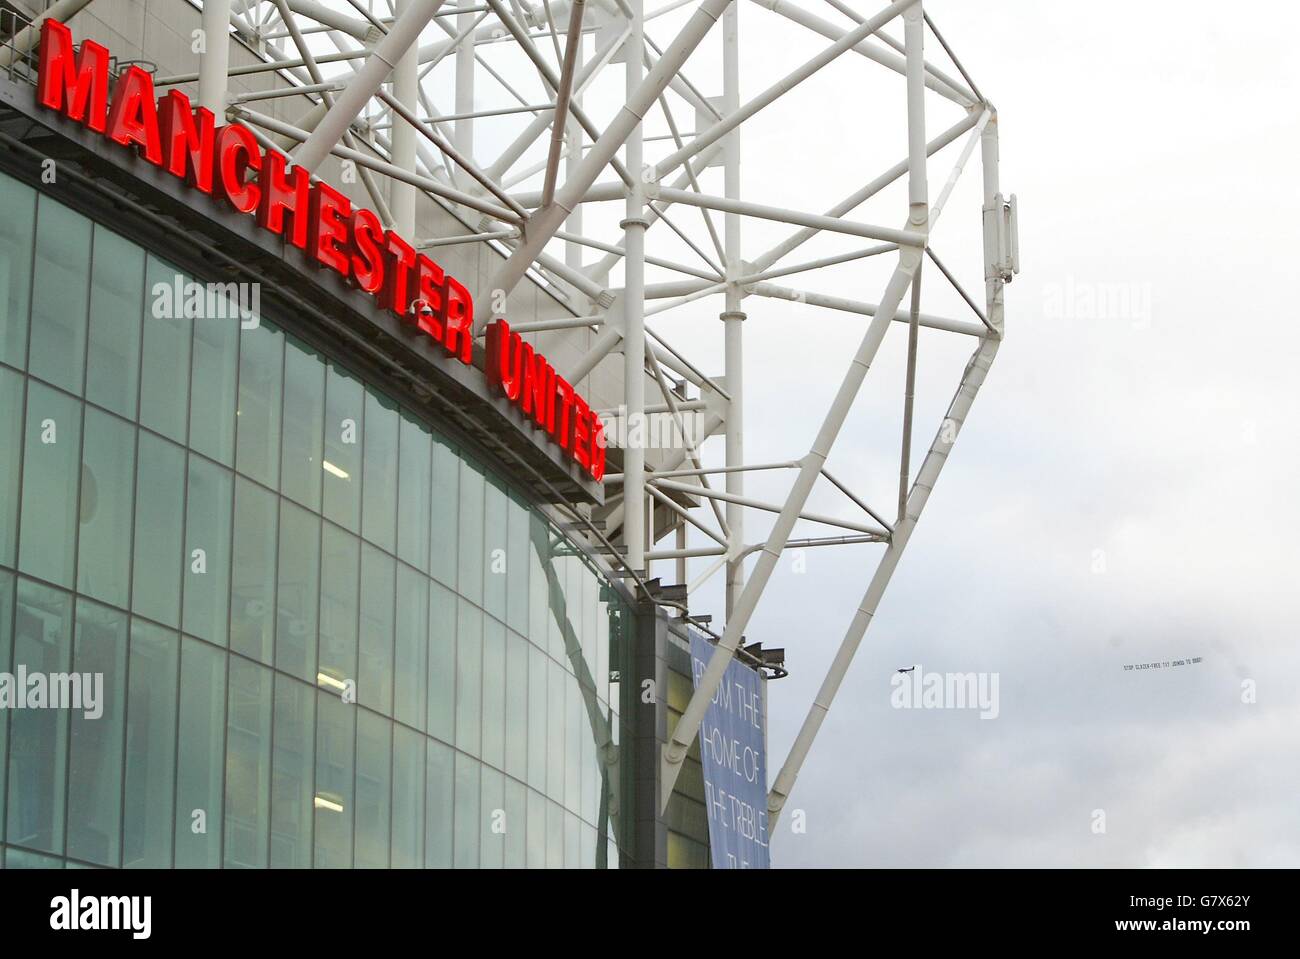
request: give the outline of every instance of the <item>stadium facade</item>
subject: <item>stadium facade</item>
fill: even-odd
[[[188,37],[201,11],[181,3],[102,3],[62,22],[45,21],[41,43],[5,71],[0,154],[0,671],[14,678],[0,724],[0,828],[5,867],[599,867],[707,864],[707,838],[698,770],[666,815],[654,806],[655,751],[690,692],[683,625],[612,569],[579,529],[600,502],[605,445],[592,410],[600,381],[579,384],[592,401],[551,373],[545,411],[519,402],[520,354],[539,378],[550,358],[581,348],[573,333],[522,339],[499,326],[501,364],[469,349],[470,292],[454,277],[478,278],[491,251],[460,248],[410,266],[406,306],[393,287],[404,258],[389,251],[377,217],[332,219],[370,229],[371,270],[389,264],[388,282],[360,277],[365,244],[345,237],[332,248],[359,251],[356,270],[333,268],[319,257],[320,189],[338,206],[369,201],[336,164],[302,206],[281,164],[278,230],[248,194],[271,195],[271,164],[252,135],[213,135],[190,110],[131,126],[156,77],[194,67]],[[99,713],[25,705],[23,676],[103,676]],[[516,290],[503,314],[522,321],[573,315],[533,281]],[[420,209],[419,236],[456,235],[466,227],[432,206]],[[145,24],[146,45],[127,42],[109,8]],[[31,20],[6,11],[6,40]],[[646,698],[636,677],[651,679],[665,694]],[[257,57],[232,39],[231,61]]]
[[[810,58],[741,99],[737,0],[671,1],[649,12],[642,0],[459,0],[0,0],[0,867],[764,867],[773,830],[1003,339],[1003,288],[1018,270],[1015,199],[999,192],[997,115],[916,0],[892,0],[867,17],[837,2],[838,23],[782,0],[753,4],[820,45]],[[906,93],[904,158],[814,213],[741,196],[739,128],[839,60],[877,69]],[[784,652],[745,634],[786,552],[850,546],[882,549],[784,764],[767,780],[767,680],[786,676]],[[838,385],[805,454],[770,463],[745,458],[745,333],[769,301],[832,312],[864,326],[847,366],[818,351],[810,376]],[[826,465],[888,332],[907,332],[898,470],[865,494],[866,476],[835,477]],[[950,270],[931,247],[932,230],[976,153],[984,170],[969,258]],[[711,374],[646,318],[713,299],[723,369]],[[961,377],[930,442],[913,430],[918,345],[954,360]],[[874,264],[889,276],[876,303],[772,281],[854,270],[851,293]],[[764,253],[741,249],[741,222],[755,219],[792,231]],[[922,310],[921,264],[956,304],[964,318]],[[745,495],[753,473],[794,477],[776,501]],[[894,228],[854,218],[878,194],[893,201]],[[950,145],[952,172],[932,196],[926,169]],[[984,292],[977,300],[959,282],[981,259]],[[835,494],[838,513],[811,511],[814,488]],[[715,575],[726,584],[706,614],[699,592]],[[809,240],[826,240],[802,263],[785,262]],[[711,34],[722,56],[691,58]],[[927,103],[951,115],[927,132]],[[705,94],[686,66],[715,73]],[[684,227],[676,208],[698,209],[701,220]],[[933,38],[952,69],[926,58]]]

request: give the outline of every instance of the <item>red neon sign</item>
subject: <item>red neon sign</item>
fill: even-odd
[[[415,332],[426,335],[463,364],[472,365],[473,300],[467,288],[394,231],[385,229],[373,211],[353,206],[348,197],[272,149],[263,151],[250,129],[236,122],[218,126],[212,112],[193,108],[186,94],[174,89],[158,100],[151,75],[134,65],[121,72],[109,97],[108,49],[88,39],[76,50],[68,26],[50,18],[42,23],[36,102],[134,151],[142,159],[238,211],[254,216],[259,226],[281,237],[322,267],[335,271],[353,286],[369,294]],[[491,386],[504,394],[597,482],[604,476],[605,447],[603,429],[583,398],[500,319],[488,327],[487,375]]]

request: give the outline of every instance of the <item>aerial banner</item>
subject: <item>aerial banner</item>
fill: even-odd
[[[766,766],[762,682],[757,672],[733,660],[704,716],[699,734],[713,869],[769,868]],[[692,678],[696,687],[715,650],[712,644],[695,632],[691,633]]]

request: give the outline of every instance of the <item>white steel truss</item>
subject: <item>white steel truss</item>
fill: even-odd
[[[741,101],[739,0],[668,0],[647,12],[643,0],[195,0],[208,38],[232,36],[260,56],[261,63],[231,68],[228,43],[209,40],[193,74],[155,78],[159,86],[197,82],[199,104],[252,127],[261,140],[311,170],[331,155],[352,161],[384,224],[413,237],[417,202],[434,202],[475,225],[462,235],[423,239],[420,248],[486,243],[501,255],[494,275],[476,293],[481,305],[503,298],[529,273],[564,293],[575,316],[516,325],[520,333],[571,328],[594,331],[588,352],[561,372],[573,383],[611,354],[622,352],[625,415],[667,414],[686,437],[682,452],[650,465],[639,443],[624,448],[622,471],[607,474],[606,536],[590,530],[642,586],[651,562],[672,561],[683,584],[689,558],[709,561],[687,592],[725,571],[725,625],[714,654],[660,758],[664,807],[709,704],[785,550],[856,543],[884,543],[884,551],[768,798],[772,829],[997,352],[1003,333],[1003,287],[1018,269],[1014,198],[1005,201],[998,186],[998,116],[916,0],[894,0],[864,16],[841,0],[751,0],[755,7],[827,42],[816,55]],[[810,212],[744,199],[740,174],[742,125],[830,64],[851,53],[851,61],[905,77],[907,133],[901,160],[828,209]],[[802,457],[774,463],[747,463],[744,442],[746,297],[779,298],[871,318],[827,411]],[[897,505],[883,515],[828,471],[825,465],[889,326],[904,323],[909,334]],[[976,344],[946,415],[915,474],[910,461],[918,329],[971,337]],[[978,304],[929,245],[956,182],[978,146],[982,163],[984,296]],[[708,375],[646,320],[708,297],[720,297],[724,363],[721,376]],[[826,268],[877,257],[895,264],[877,303],[806,290]],[[921,274],[926,260],[970,307],[973,320],[922,313]],[[908,199],[902,226],[876,225],[852,216],[869,198],[905,179]],[[750,217],[796,226],[786,240],[758,255],[744,256],[742,225]],[[795,473],[785,501],[770,504],[745,495],[745,475],[771,469]],[[808,496],[823,479],[863,511],[855,522],[809,512]],[[720,72],[697,48],[721,20],[720,97],[705,97],[690,74]],[[584,207],[610,201],[625,204],[618,233],[601,237],[584,230]],[[838,235],[856,244],[849,252],[791,263],[790,254],[820,233]],[[927,143],[926,104],[934,96],[959,106],[963,117]],[[593,118],[583,104],[598,84],[619,86],[621,106],[610,118]],[[261,101],[292,94],[314,103],[294,124],[268,115]],[[960,141],[960,152],[936,196],[927,179],[928,158]],[[434,108],[432,71],[445,60],[454,79],[453,113]],[[482,123],[513,120],[513,138],[497,155],[484,157]],[[653,39],[646,25],[693,4],[681,27],[662,44]],[[262,75],[292,84],[231,96],[229,78]],[[648,249],[666,230],[697,258],[689,264]],[[758,511],[776,516],[763,541],[746,542],[745,525]],[[706,467],[699,446],[716,434],[724,438],[723,467]],[[791,538],[799,519],[837,526],[838,535]],[[91,0],[57,0],[43,15],[67,20]],[[710,165],[723,168],[722,195],[705,193],[700,181]],[[6,47],[21,54],[36,42],[40,18]],[[475,92],[489,87],[512,105],[481,110]],[[956,75],[925,58],[927,38],[937,43]],[[668,93],[694,110],[694,130],[672,111]],[[676,538],[671,547],[656,546],[656,511]],[[654,164],[644,163],[651,142],[674,148]],[[647,283],[647,264],[678,279]],[[501,67],[501,47],[517,50],[513,70]],[[492,314],[480,305],[475,331],[480,335]],[[623,287],[611,288],[610,275],[622,263]],[[668,134],[646,137],[648,119]],[[688,429],[686,415],[702,418],[703,429]],[[828,5],[848,26],[822,16]],[[604,255],[584,266],[584,249]],[[790,277],[800,289],[773,283]]]

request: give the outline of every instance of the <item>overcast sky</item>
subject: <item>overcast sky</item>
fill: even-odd
[[[925,7],[1000,115],[1003,192],[1019,194],[1022,273],[1006,290],[1006,342],[794,791],[772,846],[777,866],[1300,865],[1300,699],[1297,695],[1297,486],[1295,367],[1300,351],[1293,286],[1300,205],[1294,178],[1300,131],[1293,46],[1300,18],[1290,5],[1264,5],[1254,22],[1218,4],[983,2],[932,0]],[[905,155],[902,79],[849,55],[746,125],[744,189],[751,200],[821,212]],[[751,463],[803,455],[865,327],[865,318],[749,297],[747,451]],[[770,686],[770,775],[775,775],[864,589],[881,547],[809,550],[802,574],[784,557],[746,636],[786,648],[791,677]],[[884,511],[895,498],[905,328],[895,324],[828,464]],[[889,680],[896,668],[920,662],[925,671],[997,672],[1001,715],[982,721],[975,711],[891,709]],[[826,45],[752,3],[741,4],[743,99],[754,95]],[[949,333],[922,335],[915,464],[930,441],[974,342]],[[934,235],[934,247],[970,289],[981,296],[978,155]],[[892,263],[868,261],[806,279],[807,288],[878,302]],[[721,366],[716,300],[655,325]],[[902,185],[861,207],[854,218],[898,227],[906,212]],[[970,318],[932,270],[923,277],[923,310]],[[789,233],[789,228],[747,220],[745,254],[752,259]],[[791,474],[752,477],[749,494],[779,501]],[[951,105],[931,98],[931,137],[961,116]],[[944,182],[956,154],[950,148],[930,162],[932,196]],[[792,261],[855,247],[843,238],[802,248]],[[716,30],[697,57],[706,93],[718,35]],[[854,516],[843,499],[819,490],[813,508]],[[693,603],[722,620],[716,579]],[[1193,658],[1201,663],[1140,673],[1125,664]],[[670,40],[678,20],[654,21],[651,36]],[[829,5],[800,0],[823,17],[847,24]],[[792,835],[790,810],[804,810],[808,831]],[[766,520],[753,516],[746,538],[761,539]],[[1255,703],[1242,702],[1244,680],[1254,681]]]
[[[1293,293],[1300,203],[1294,181],[1300,133],[1294,46],[1300,15],[1290,4],[1231,9],[1208,3],[929,0],[925,8],[1000,114],[1002,191],[1019,195],[1022,274],[1006,290],[1006,341],[791,797],[772,846],[779,866],[1300,865],[1300,696],[1296,366],[1300,353]],[[903,79],[849,53],[747,122],[742,133],[744,197],[753,201],[821,213],[906,155]],[[787,460],[804,455],[866,326],[867,318],[750,296],[746,304],[747,461]],[[786,647],[790,677],[770,686],[770,767],[774,777],[864,590],[882,546],[806,550],[803,569],[784,556],[747,632],[747,641]],[[827,465],[884,513],[896,499],[906,328],[894,324]],[[757,94],[828,45],[755,3],[740,0],[742,102]],[[976,711],[891,709],[889,681],[898,667],[920,663],[923,671],[997,673],[999,717],[982,721]],[[965,336],[922,331],[913,464],[919,464],[975,343]],[[982,300],[978,152],[932,235],[934,250]],[[722,373],[721,302],[713,297],[650,322],[708,372]],[[883,256],[780,282],[876,303],[894,260]],[[720,94],[720,29],[714,29],[685,71],[706,95]],[[903,181],[851,214],[857,220],[900,227],[907,212]],[[922,276],[923,311],[970,319],[962,302],[932,268]],[[604,125],[623,102],[621,65],[586,93],[586,109]],[[744,255],[752,260],[788,235],[791,227],[745,220]],[[585,233],[617,240],[622,203],[587,206]],[[509,117],[475,131],[479,159],[492,159],[521,122]],[[661,226],[650,232],[649,252],[687,263],[696,255]],[[797,262],[869,244],[836,236],[810,242],[784,262]],[[748,495],[781,502],[793,474],[750,476]],[[809,508],[859,520],[862,514],[832,490],[817,489]],[[723,623],[720,576],[692,597],[693,608]],[[926,121],[931,138],[960,118],[960,109],[931,96]],[[694,4],[651,22],[648,35],[665,46],[692,12]],[[522,82],[536,76],[517,53],[499,47],[493,63]],[[960,145],[930,160],[931,197],[946,180]],[[450,112],[450,60],[435,75],[435,99]],[[698,210],[672,214],[707,249]],[[843,26],[851,22],[821,0],[797,4]],[[1143,672],[1124,666],[1200,657],[1200,663]],[[769,518],[750,512],[746,540],[762,540]],[[680,130],[694,128],[693,110],[671,95]],[[511,103],[480,85],[479,108]],[[723,193],[720,169],[701,178],[705,192]],[[647,137],[668,132],[657,110],[647,118]],[[926,56],[954,72],[930,36]],[[651,163],[673,148],[656,142],[645,149]],[[791,833],[794,810],[806,816],[806,833]],[[721,462],[721,441],[711,441],[705,458]],[[801,523],[796,536],[833,532]],[[851,1],[866,16],[883,4]],[[544,140],[518,167],[544,156]],[[651,267],[649,281],[677,278]]]

